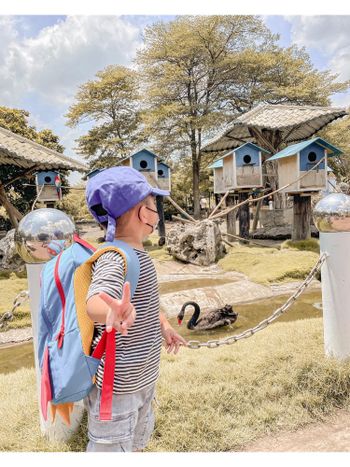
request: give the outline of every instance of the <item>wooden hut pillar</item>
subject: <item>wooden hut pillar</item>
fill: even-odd
[[[164,206],[164,200],[162,196],[156,196],[156,200],[158,215],[159,216],[158,231],[159,238],[158,245],[162,247],[165,243],[165,234],[166,236],[165,227]]]
[[[243,238],[248,238],[249,236],[250,218],[250,214],[249,203],[245,204],[239,208],[238,214],[239,218],[239,236]],[[250,193],[246,192],[239,192],[238,197],[238,203],[240,203],[248,199]]]
[[[293,221],[292,236],[292,240],[305,240],[311,237],[311,195],[304,196],[298,195],[294,195],[293,210]]]
[[[11,223],[14,228],[17,228],[18,224],[18,221],[23,217],[21,213],[11,204],[7,197],[4,185],[0,182],[0,205],[3,205],[6,211],[9,216]]]
[[[236,235],[236,214],[237,214],[236,210],[232,210],[232,211],[228,213],[226,217],[227,227],[227,233],[232,235]],[[227,208],[231,207],[235,205],[235,199],[234,194],[229,194],[226,198],[226,204]]]

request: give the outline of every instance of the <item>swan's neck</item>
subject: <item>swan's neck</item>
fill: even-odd
[[[188,329],[194,329],[197,323],[200,313],[200,308],[198,304],[191,304],[194,308],[194,312],[190,320],[188,321],[187,326]]]

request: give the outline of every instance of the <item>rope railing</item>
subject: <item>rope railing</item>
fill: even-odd
[[[213,216],[212,215],[210,219],[216,219],[220,217],[226,216],[228,214],[232,211],[237,209],[246,204],[249,204],[257,202],[281,191],[284,190],[295,183],[296,183],[302,179],[310,172],[316,168],[324,161],[325,157],[324,155],[324,157],[320,159],[320,161],[315,164],[312,168],[307,171],[295,180],[294,181],[287,184],[282,187],[275,190],[267,194],[257,198],[245,200],[231,207],[226,209],[220,213]]]

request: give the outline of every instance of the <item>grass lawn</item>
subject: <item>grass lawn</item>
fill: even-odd
[[[13,273],[11,273],[10,278],[0,280],[1,301],[0,302],[0,315],[11,310],[15,298],[18,293],[24,290],[28,290],[27,278],[19,278]],[[13,321],[8,321],[5,330],[16,328],[20,328],[24,327],[31,326],[31,318],[30,314],[29,301],[27,300],[24,304],[16,309],[15,312]]]
[[[238,271],[248,276],[251,281],[266,284],[276,282],[289,281],[299,279],[304,279],[316,262],[320,254],[313,251],[301,250],[295,248],[287,247],[280,250],[273,248],[263,248],[238,245],[233,247],[229,248],[228,254],[217,263],[226,271]]]
[[[338,408],[350,408],[350,362],[340,363],[324,356],[322,319],[311,319],[285,323],[277,323],[252,337],[229,346],[224,346],[217,349],[202,349],[198,350],[182,349],[177,356],[162,353],[160,378],[157,387],[156,426],[147,451],[237,451],[253,440],[268,434],[284,430],[294,430],[312,422],[323,420]],[[87,439],[85,418],[79,431],[68,444],[52,444],[40,436],[38,420],[34,370],[23,369],[0,377],[0,411],[3,415],[0,427],[0,451],[80,451],[85,449]]]

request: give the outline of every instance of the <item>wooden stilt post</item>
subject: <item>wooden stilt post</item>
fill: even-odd
[[[158,215],[159,215],[158,232],[159,238],[158,245],[162,247],[165,243],[165,238],[166,234],[165,229],[164,206],[164,201],[162,196],[157,196],[156,199]]]
[[[248,238],[249,236],[250,218],[250,214],[249,203],[245,204],[239,208],[239,236],[243,238]],[[240,203],[248,199],[249,193],[247,192],[239,192],[238,197],[238,203]]]
[[[3,205],[5,209],[9,216],[11,223],[15,229],[18,225],[18,221],[23,217],[21,213],[11,204],[7,197],[4,186],[0,183],[0,205]]]
[[[232,211],[228,213],[226,217],[227,223],[227,233],[235,235],[236,233],[236,210],[232,210]],[[235,204],[235,200],[233,192],[227,196],[226,201],[226,205],[227,207],[231,207]]]
[[[311,195],[304,196],[298,195],[294,195],[293,210],[293,221],[292,236],[292,240],[305,240],[311,237]]]
[[[262,201],[264,200],[259,200],[256,205],[256,209],[254,219],[253,221],[252,232],[254,232],[256,231],[259,218],[260,210],[262,205]]]

